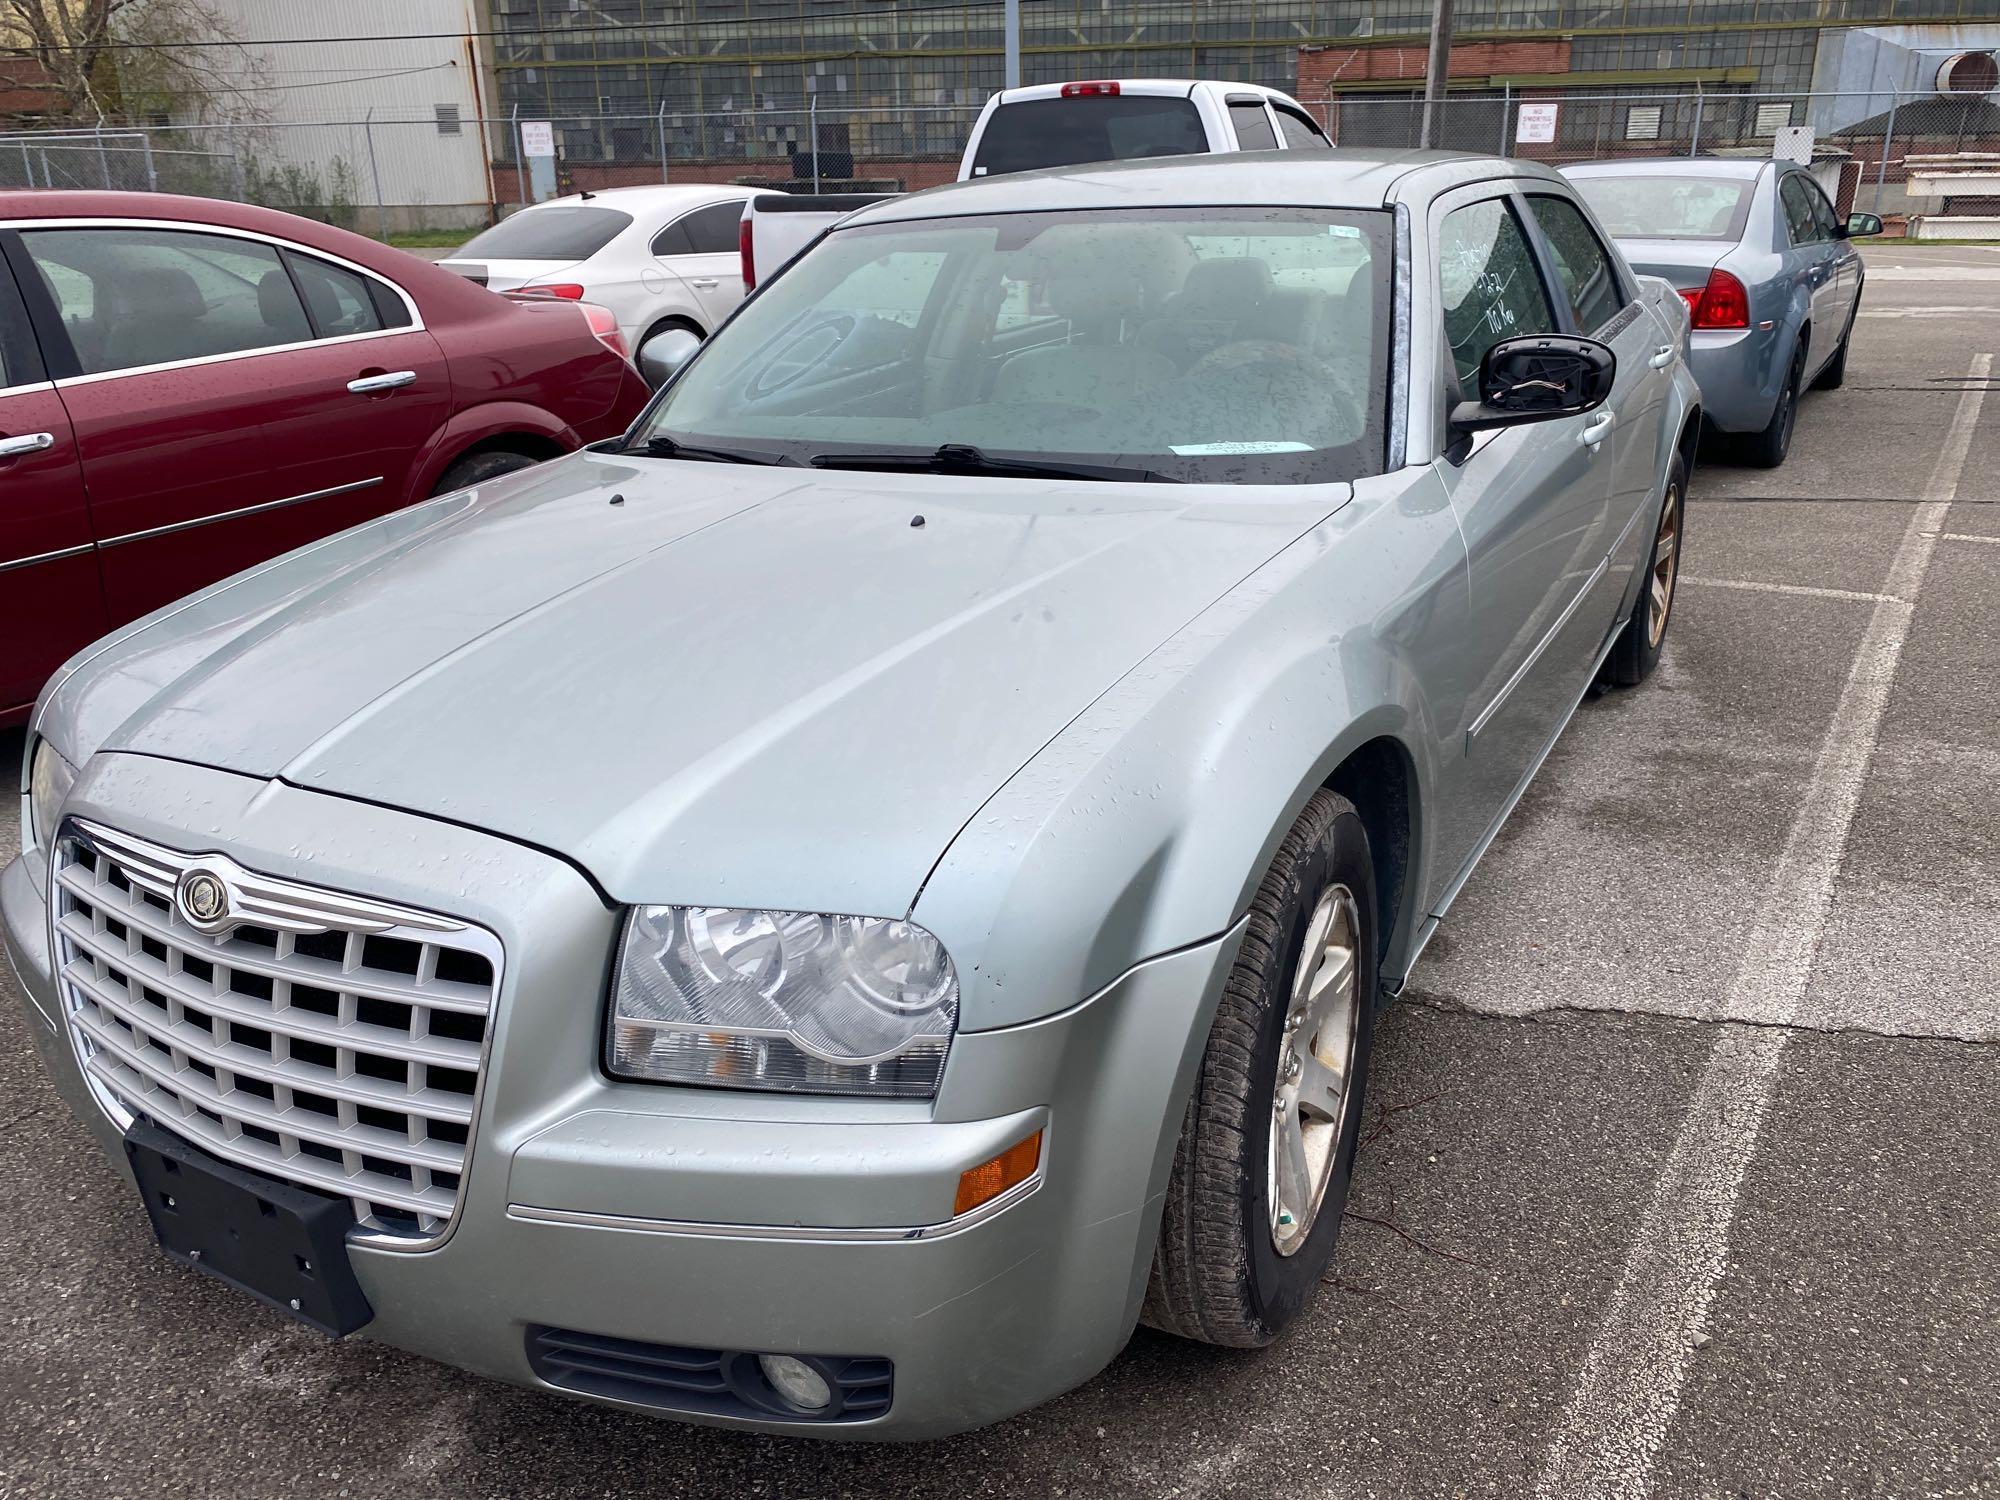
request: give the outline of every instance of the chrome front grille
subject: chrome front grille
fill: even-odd
[[[502,956],[497,938],[483,929],[418,911],[257,874],[219,855],[188,855],[72,818],[62,829],[52,870],[52,922],[65,1016],[79,1059],[98,1100],[121,1126],[140,1115],[235,1163],[350,1200],[363,1235],[409,1247],[441,1237],[457,1207]],[[199,930],[185,891],[206,874],[227,890],[227,916]]]

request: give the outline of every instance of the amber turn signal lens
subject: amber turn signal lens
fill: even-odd
[[[1033,1176],[1039,1164],[1043,1132],[1037,1131],[994,1158],[963,1173],[960,1178],[953,1210],[955,1217],[969,1212]]]

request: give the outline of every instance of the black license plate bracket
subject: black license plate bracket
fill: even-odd
[[[159,1244],[169,1256],[223,1282],[282,1313],[336,1338],[355,1331],[373,1319],[372,1310],[353,1272],[344,1238],[355,1217],[347,1201],[275,1180],[224,1161],[158,1127],[139,1120],[125,1132],[124,1146]]]

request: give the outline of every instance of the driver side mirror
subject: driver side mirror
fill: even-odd
[[[1884,228],[1882,219],[1875,214],[1857,212],[1849,215],[1845,224],[1845,237],[1850,238],[1865,237],[1883,234]]]
[[[657,391],[681,369],[701,346],[702,338],[691,329],[671,325],[648,338],[640,346],[635,363],[649,389]]]
[[[1611,393],[1616,373],[1616,356],[1610,347],[1591,339],[1552,335],[1536,335],[1503,340],[1487,351],[1479,373],[1480,400],[1460,402],[1450,414],[1450,429],[1455,442],[1477,431],[1551,420],[1586,413],[1601,405]]]

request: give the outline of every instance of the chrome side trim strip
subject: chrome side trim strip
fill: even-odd
[[[1538,662],[1540,657],[1565,628],[1586,599],[1591,595],[1608,570],[1609,556],[1602,558],[1556,620],[1496,695],[1481,712],[1467,731],[1466,743],[1468,752],[1480,734]]]
[[[383,483],[381,475],[290,497],[120,535],[97,543],[99,550],[189,530],[232,519],[256,514],[374,486]]]
[[[89,553],[94,549],[96,543],[85,543],[40,554],[0,562],[0,573]]]
[[[1591,594],[1607,572],[1612,561],[1619,555],[1638,520],[1651,506],[1650,498],[1646,505],[1635,511],[1583,586],[1527,658],[1477,718],[1467,732],[1466,746],[1468,753],[1480,733],[1535,664],[1539,657],[1566,626],[1576,611]],[[1617,631],[1611,638],[1615,642]]]
[[[226,361],[245,360],[270,355],[351,344],[424,331],[416,326],[405,326],[229,351],[211,355],[62,377],[53,383],[59,390],[94,383],[210,365]]]
[[[870,1227],[846,1228],[785,1225],[749,1225],[670,1220],[537,1207],[515,1203],[507,1205],[509,1220],[642,1233],[763,1240],[856,1243],[893,1242],[942,1239],[961,1233],[993,1218],[1032,1196],[1045,1179],[1039,1167],[1035,1176],[962,1216],[937,1224],[909,1227]]]

